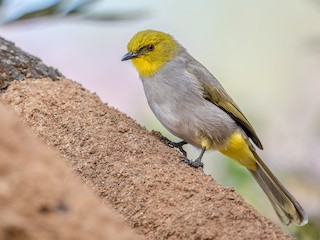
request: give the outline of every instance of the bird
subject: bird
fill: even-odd
[[[131,60],[139,74],[149,106],[157,118],[168,131],[183,141],[176,143],[172,142],[171,145],[180,149],[184,155],[184,162],[194,167],[203,167],[202,158],[206,150],[216,150],[246,167],[268,197],[276,213],[283,224],[288,225],[292,224],[303,227],[308,221],[308,216],[299,203],[275,176],[259,156],[256,150],[255,146],[262,150],[263,146],[253,127],[237,105],[220,83],[201,63],[194,59],[180,43],[170,34],[155,30],[147,29],[136,33],[127,44],[127,53],[122,57],[122,61]],[[189,160],[183,148],[184,144],[190,144],[201,150],[199,157],[194,160]]]

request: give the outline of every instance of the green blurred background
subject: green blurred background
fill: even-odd
[[[90,90],[97,93],[103,101],[126,113],[148,129],[158,130],[174,141],[176,138],[169,134],[154,117],[147,104],[137,72],[130,63],[119,61],[126,52],[126,45],[132,35],[138,31],[151,28],[171,33],[193,56],[207,67],[220,81],[251,121],[264,145],[264,151],[259,153],[283,183],[300,202],[309,215],[310,223],[303,227],[285,227],[280,224],[268,200],[245,169],[219,154],[213,152],[205,155],[205,171],[226,186],[234,187],[244,198],[266,216],[299,239],[320,239],[320,67],[320,2],[309,0],[276,0],[262,1],[246,0],[238,1],[234,0],[220,1],[215,0],[177,1],[164,0],[160,1],[141,0],[85,1],[6,0],[0,2],[0,35],[14,42],[23,49],[39,57],[47,64],[56,67],[66,76],[81,83]],[[198,151],[188,146],[189,156],[197,157]]]

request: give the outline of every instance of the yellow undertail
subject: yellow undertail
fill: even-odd
[[[287,225],[291,224],[300,225],[300,226],[305,224],[308,222],[308,218],[306,214],[300,205],[297,201],[291,194],[280,182],[273,174],[270,170],[264,163],[260,157],[258,156],[253,147],[250,147],[248,140],[245,139],[241,133],[237,132],[232,134],[229,141],[229,144],[222,148],[218,150],[225,155],[235,160],[241,164],[248,168],[249,172],[253,175],[255,179],[266,194],[271,202],[277,214],[282,222]]]
[[[233,159],[246,167],[251,170],[256,170],[257,168],[256,159],[253,153],[248,144],[247,140],[245,139],[244,138],[242,134],[238,132],[231,134],[231,136],[228,145],[222,148],[218,149],[220,152],[229,157]]]

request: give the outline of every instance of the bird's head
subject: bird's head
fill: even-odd
[[[134,65],[142,77],[150,77],[157,73],[165,64],[175,58],[178,53],[179,49],[179,45],[175,39],[170,35],[159,31],[151,30],[145,30],[137,33],[132,37],[127,46],[128,53],[123,56],[122,61],[130,60],[131,59]]]

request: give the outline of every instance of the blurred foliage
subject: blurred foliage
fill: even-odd
[[[0,24],[6,24],[21,20],[49,16],[54,17],[64,17],[72,15],[75,16],[90,20],[98,20],[102,21],[107,20],[116,20],[133,19],[145,15],[146,11],[140,6],[134,9],[126,7],[125,1],[119,2],[115,1],[93,0],[0,0]]]
[[[245,168],[241,165],[228,158],[224,157],[226,162],[226,168],[228,172],[232,177],[228,178],[226,184],[235,186],[236,185],[241,185],[241,186],[245,185],[250,182],[251,178],[251,176]]]
[[[311,219],[313,218],[309,219],[309,223],[302,227],[292,227],[291,230],[292,231],[294,236],[298,239],[309,240],[313,240],[320,239],[320,219]]]

